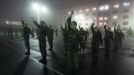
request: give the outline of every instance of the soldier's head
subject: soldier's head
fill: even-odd
[[[108,27],[108,31],[111,31],[111,29],[112,28]]]
[[[44,21],[40,21],[40,25],[44,26],[45,24],[45,22]]]
[[[71,27],[72,29],[76,29],[77,25],[77,22],[76,21],[72,21],[71,23]]]

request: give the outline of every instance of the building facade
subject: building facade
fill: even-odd
[[[96,23],[99,27],[103,27],[103,26],[107,21],[109,25],[109,26],[113,28],[116,25],[120,25],[122,29],[124,32],[128,30],[128,28],[132,28],[134,31],[134,24],[133,26],[134,22],[133,20],[134,18],[134,0],[98,0],[100,1],[91,2],[93,3],[89,2],[89,4],[85,4],[78,6],[67,9],[62,10],[60,13],[59,18],[57,23],[64,25],[65,22],[67,18],[73,9],[74,13],[73,20],[77,21],[79,27],[80,26],[85,28],[89,28],[93,19],[97,19],[96,20],[97,23]]]

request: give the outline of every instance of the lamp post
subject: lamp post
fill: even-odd
[[[32,5],[35,11],[37,11],[37,20],[39,24],[40,22],[40,18],[41,12],[47,12],[47,8],[44,6],[37,3],[33,3]]]

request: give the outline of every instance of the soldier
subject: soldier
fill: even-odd
[[[108,57],[109,57],[110,51],[111,42],[113,42],[113,34],[110,27],[109,26],[107,30],[106,25],[104,25],[105,33],[104,41],[105,43],[105,56]]]
[[[34,35],[28,27],[26,23],[22,20],[23,31],[23,35],[26,48],[27,48],[27,52],[24,54],[29,55],[30,55],[30,48],[29,35],[31,34],[33,37]]]
[[[99,47],[101,42],[102,45],[103,42],[101,33],[99,29],[97,28],[99,27],[94,27],[95,24],[93,22],[91,26],[92,36],[92,43],[91,48],[92,46],[91,50],[92,48],[92,65],[96,65],[97,63],[98,57]]]
[[[48,49],[52,51],[53,49],[53,38],[54,30],[53,30],[51,25],[50,25],[47,31],[47,35],[48,41],[50,48]]]
[[[68,56],[70,60],[71,64],[70,66],[71,66],[73,72],[77,70],[79,67],[79,56],[78,52],[80,51],[80,47],[79,44],[80,46],[83,40],[81,36],[80,35],[80,31],[76,28],[77,26],[77,24],[74,20],[72,23],[71,18],[73,14],[73,11],[71,15],[67,20],[68,24],[68,28],[67,26],[68,29],[64,32],[66,32],[66,36],[64,37],[67,37],[63,39],[66,40],[66,44],[64,45],[67,45],[67,51],[69,52]]]
[[[41,21],[40,26],[35,20],[34,23],[37,27],[37,35],[39,42],[39,46],[42,57],[43,58],[39,61],[42,62],[44,64],[48,63],[46,61],[47,52],[46,54],[46,40],[47,28],[48,30],[46,23],[43,21]]]
[[[83,28],[79,27],[81,34],[82,40],[83,38],[83,43],[81,43],[81,48],[80,46],[81,50],[81,54],[85,55],[84,54],[84,53],[86,45],[85,40],[86,42],[86,35],[87,37],[86,32]]]
[[[120,36],[119,29],[118,27],[116,30],[116,27],[114,27],[114,52],[116,52],[119,48],[119,41],[120,37],[119,34]]]
[[[58,29],[56,27],[55,34],[57,38],[58,35]]]
[[[119,34],[119,48],[123,47],[122,46],[122,41],[124,38],[124,34],[121,29],[119,32],[120,36]]]

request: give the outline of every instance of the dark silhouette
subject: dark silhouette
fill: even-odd
[[[16,70],[14,74],[15,75],[23,75],[24,72],[28,62],[29,58],[29,56],[25,57],[25,58],[20,64]]]
[[[35,20],[34,23],[37,27],[37,35],[39,42],[39,46],[42,57],[43,58],[39,61],[42,62],[44,64],[48,63],[46,61],[47,52],[46,54],[46,40],[47,30],[48,28],[45,22],[43,21],[41,21],[41,24],[38,24]]]
[[[50,25],[47,31],[47,35],[49,46],[50,48],[48,49],[52,51],[53,49],[53,42],[54,30],[53,30],[51,25]]]
[[[26,48],[27,48],[27,52],[24,54],[29,55],[30,55],[30,43],[29,39],[30,37],[30,33],[33,37],[34,35],[28,27],[26,23],[22,20],[23,31],[23,35]]]
[[[119,37],[119,48],[123,47],[122,46],[122,41],[125,37],[123,32],[122,31],[121,29],[119,33],[120,34]]]
[[[105,56],[108,57],[109,57],[110,52],[110,48],[111,44],[113,41],[113,34],[110,27],[109,26],[107,30],[106,25],[104,25],[105,33],[104,41],[105,43]]]
[[[96,65],[98,60],[98,55],[100,43],[102,44],[103,42],[101,33],[99,29],[97,28],[99,27],[95,27],[94,29],[94,25],[96,24],[92,23],[91,29],[92,33],[92,65]]]
[[[114,52],[116,52],[119,48],[119,43],[120,37],[119,34],[120,36],[119,29],[114,28]]]

